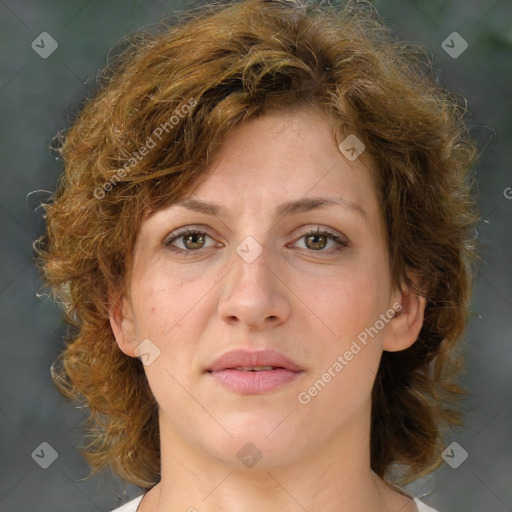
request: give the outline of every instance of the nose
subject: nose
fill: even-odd
[[[270,325],[276,326],[286,321],[291,312],[290,293],[289,289],[286,285],[286,278],[280,270],[276,256],[262,244],[253,243],[249,250],[253,251],[257,250],[257,255],[254,259],[245,255],[243,251],[235,252],[231,261],[232,269],[221,283],[223,287],[218,307],[218,313],[225,322],[232,325],[241,324],[249,329],[259,330]]]

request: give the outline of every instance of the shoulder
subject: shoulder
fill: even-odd
[[[138,506],[142,500],[144,495],[140,495],[140,496],[134,499],[120,507],[110,512],[136,512]],[[437,512],[437,511],[423,503],[418,498],[414,498],[415,503],[418,509],[418,512]]]
[[[136,498],[116,509],[111,511],[112,512],[136,512],[138,506],[142,500],[144,493]]]
[[[417,498],[414,498],[414,500],[418,510],[418,512],[437,512],[436,510],[428,506],[422,502]]]

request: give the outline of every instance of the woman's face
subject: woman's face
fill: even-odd
[[[234,129],[210,166],[208,177],[187,200],[194,201],[160,210],[143,223],[135,247],[129,294],[111,318],[120,349],[132,356],[142,354],[147,379],[160,408],[161,438],[172,439],[175,446],[191,446],[219,462],[240,467],[258,459],[259,468],[306,460],[337,444],[351,450],[347,440],[368,440],[371,390],[383,349],[402,349],[394,344],[392,316],[403,297],[391,287],[384,227],[370,176],[360,158],[351,161],[341,153],[325,119],[311,111],[266,114]],[[270,360],[251,359],[254,352],[275,350],[295,363],[295,368],[270,354]],[[250,353],[247,360],[233,358],[214,365],[216,358],[237,349]],[[277,369],[247,370],[249,366],[273,366]],[[200,234],[181,234],[185,227]],[[204,203],[216,204],[216,213]]]

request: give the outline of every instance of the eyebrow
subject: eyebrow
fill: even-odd
[[[285,202],[275,208],[275,216],[286,216],[326,208],[333,206],[340,206],[346,209],[357,213],[367,220],[367,216],[365,210],[358,204],[340,197],[333,198],[325,197],[309,197]],[[196,212],[214,216],[228,216],[230,211],[219,204],[200,200],[188,199],[173,203],[173,206],[179,206]]]

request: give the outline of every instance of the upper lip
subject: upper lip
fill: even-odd
[[[303,370],[299,365],[283,354],[278,351],[273,349],[269,349],[257,351],[252,351],[248,349],[233,349],[223,354],[214,360],[212,364],[207,369],[209,372],[235,368],[238,367],[257,367],[270,366],[288,369],[295,372],[299,372]]]

